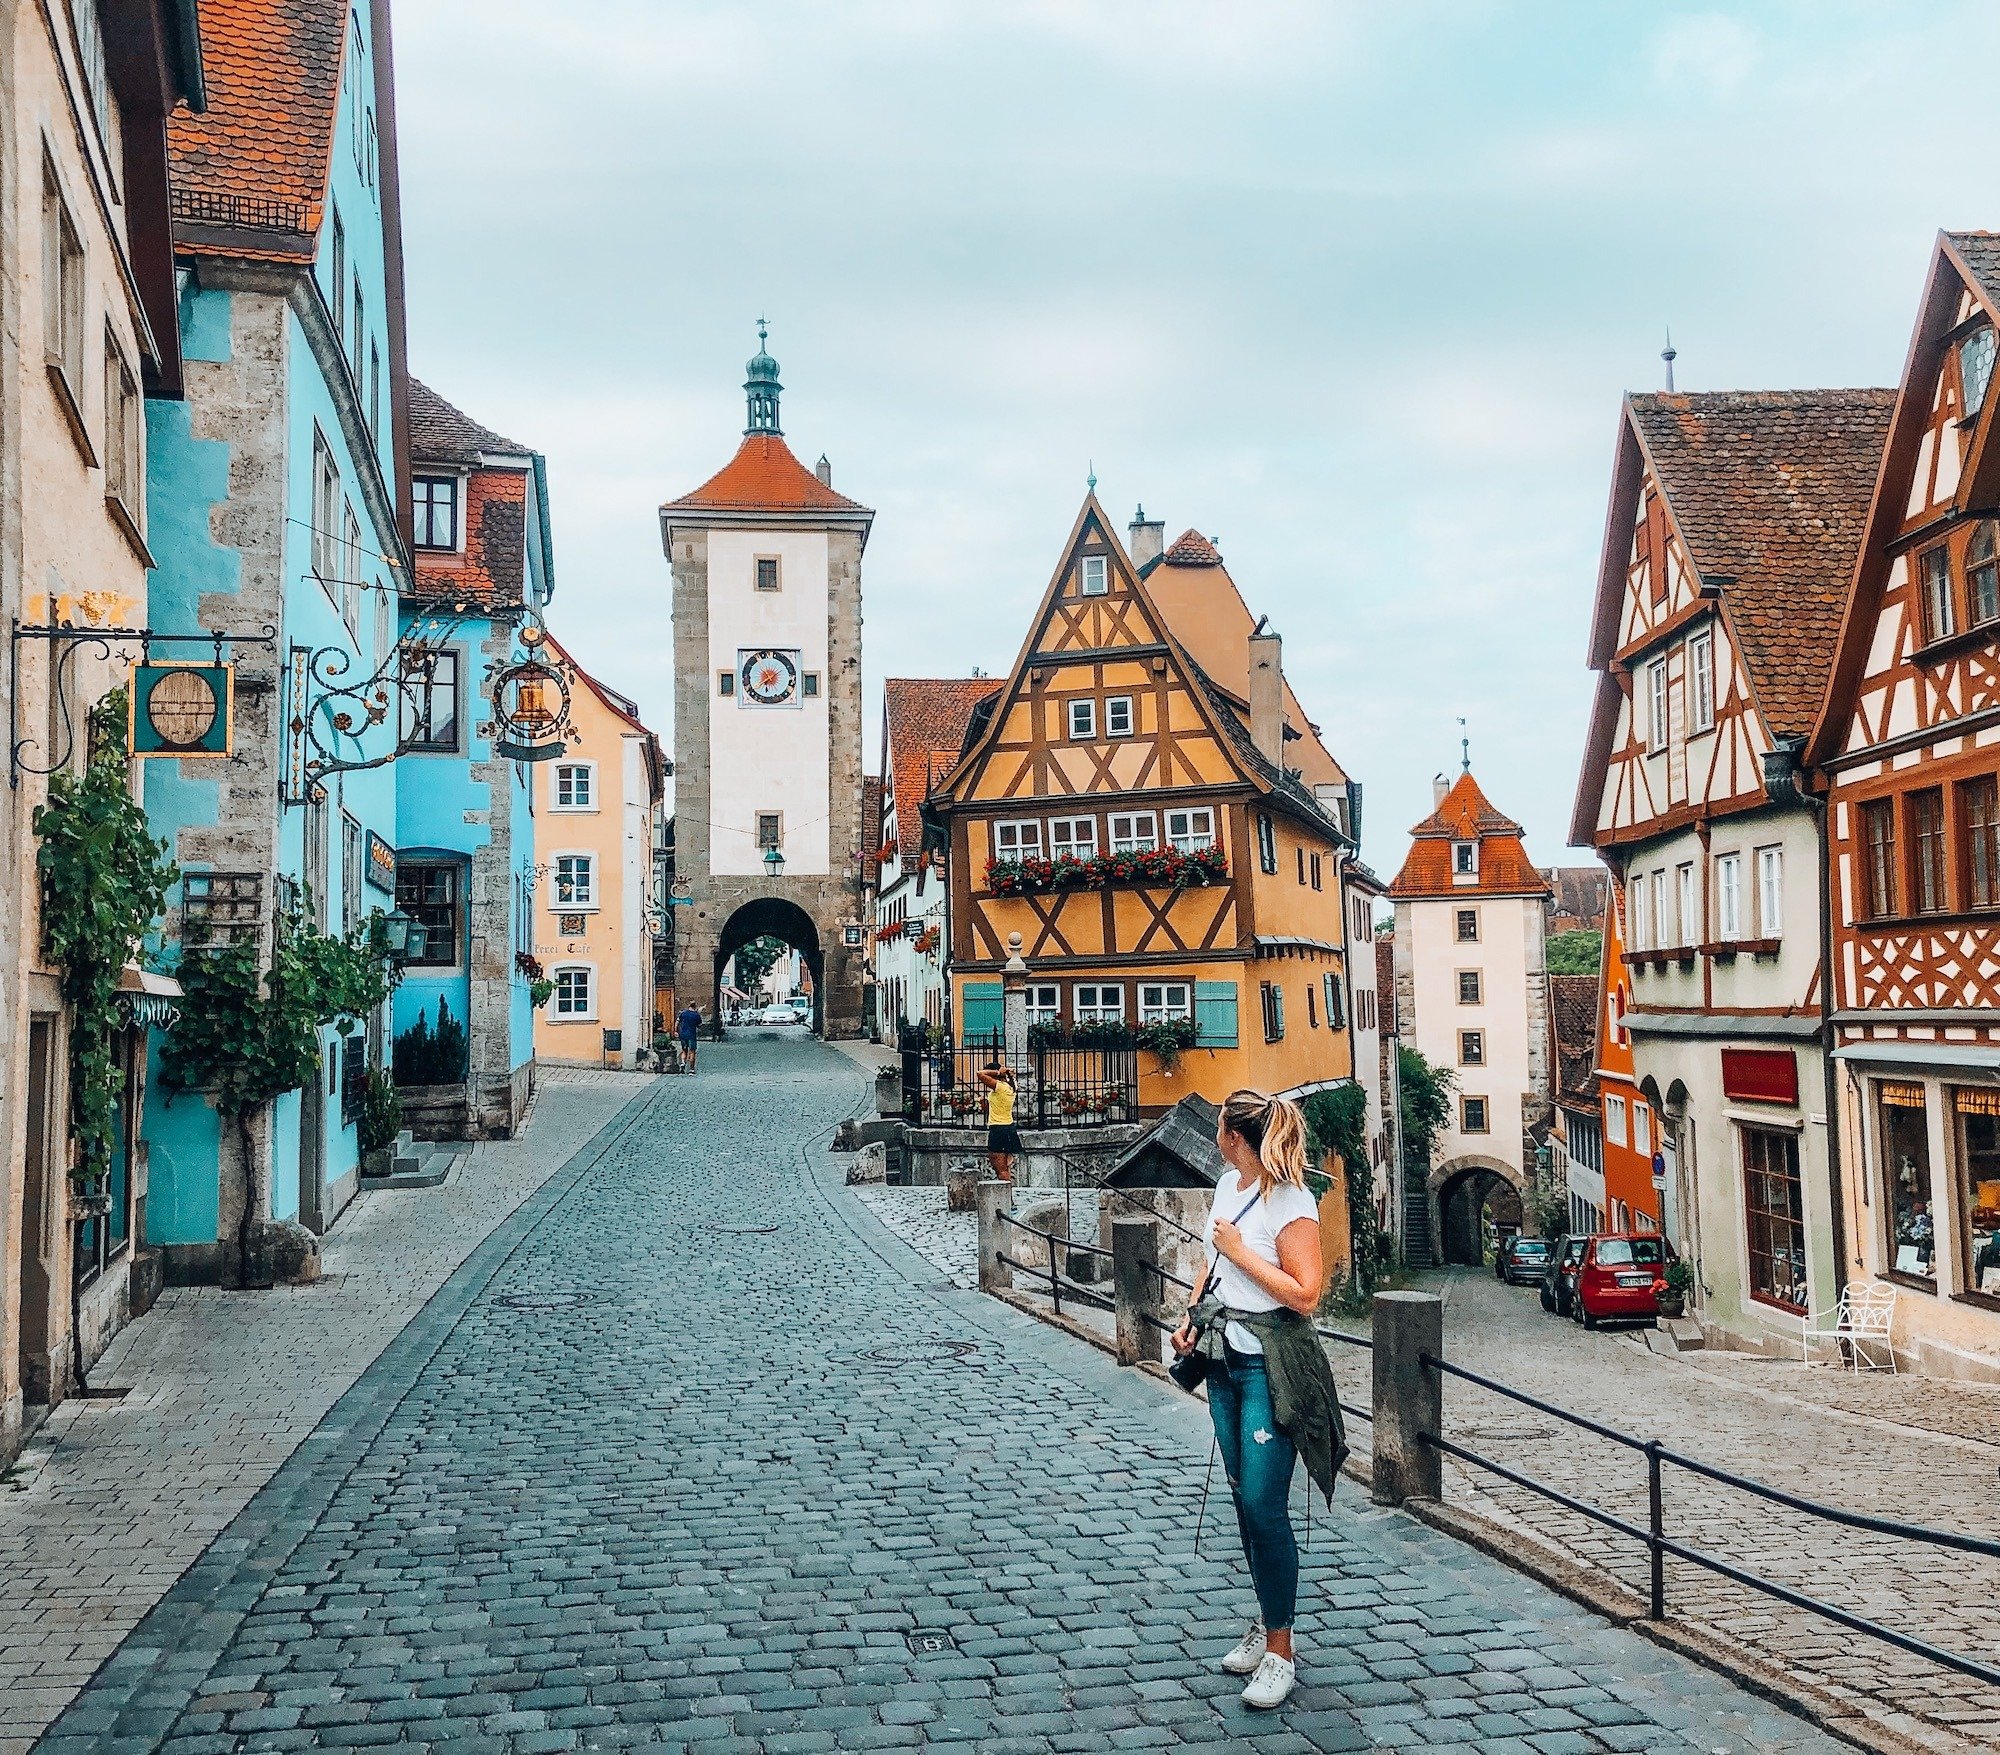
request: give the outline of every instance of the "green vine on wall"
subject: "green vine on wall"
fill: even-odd
[[[44,948],[61,972],[62,993],[71,1010],[68,1040],[70,1123],[77,1154],[74,1175],[91,1182],[110,1174],[116,1149],[120,1075],[113,1047],[123,1023],[115,1009],[120,975],[162,913],[167,890],[178,877],[167,843],[151,837],[144,808],[131,796],[125,742],[128,702],[121,689],[101,700],[88,715],[87,760],[81,773],[60,772],[50,782],[47,802],[34,812]]]
[[[161,1057],[162,1078],[170,1089],[208,1093],[219,1112],[240,1122],[258,1107],[306,1084],[321,1067],[320,1028],[332,1024],[343,1038],[388,997],[398,979],[381,913],[372,913],[366,923],[345,935],[324,934],[311,923],[302,901],[290,901],[277,910],[269,968],[260,968],[258,944],[248,939],[183,955],[178,972],[183,992],[180,1021],[164,1041]]]

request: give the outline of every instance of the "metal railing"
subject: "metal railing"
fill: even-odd
[[[948,1035],[929,1046],[906,1040],[901,1051],[904,1120],[925,1126],[986,1126],[987,1092],[978,1074],[1002,1066],[1012,1073],[1016,1088],[1015,1121],[1018,1126],[1045,1129],[1129,1123],[1137,1119],[1137,1048],[1119,1043],[1046,1044],[1011,1053],[998,1038],[980,1037],[957,1043]]]
[[[1965,1677],[2000,1687],[2000,1666],[1954,1651],[1808,1594],[1667,1533],[1665,1473],[1669,1467],[1820,1522],[1932,1548],[2000,1559],[2000,1540],[1842,1509],[1732,1471],[1598,1420],[1441,1357],[1441,1303],[1433,1297],[1398,1293],[1376,1300],[1374,1337],[1314,1324],[1321,1341],[1374,1353],[1386,1327],[1392,1364],[1376,1366],[1372,1406],[1340,1402],[1343,1413],[1370,1422],[1381,1435],[1372,1463],[1376,1497],[1384,1503],[1443,1498],[1442,1458],[1450,1457],[1640,1544],[1648,1557],[1647,1619],[1667,1620],[1666,1561],[1673,1559]],[[1645,1458],[1647,1515],[1643,1524],[1444,1435],[1443,1382],[1451,1378],[1540,1413]],[[1017,1220],[1002,1206],[982,1205],[981,1253],[1046,1285],[1058,1313],[1063,1299],[1113,1313],[1160,1337],[1179,1325],[1166,1315],[1168,1285],[1191,1297],[1194,1287],[1154,1257],[1136,1263],[1158,1291],[1134,1311],[1120,1307],[1129,1283],[1114,1274],[1114,1298],[1076,1283],[1060,1270],[1058,1251],[1068,1249],[1115,1262],[1120,1250],[1079,1243]],[[989,1212],[999,1224],[1030,1233],[1049,1245],[1048,1264],[1025,1263],[999,1249],[985,1223]],[[1193,1239],[1198,1233],[1129,1190],[1109,1190],[1158,1223]],[[1399,1449],[1405,1459],[1385,1482],[1384,1443]],[[1413,1473],[1407,1460],[1413,1452],[1429,1453],[1430,1467]],[[1411,1344],[1426,1330],[1395,1325],[1428,1322],[1431,1345]],[[1414,1366],[1400,1379],[1393,1362],[1399,1355]]]

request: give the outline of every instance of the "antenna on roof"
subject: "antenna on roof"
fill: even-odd
[[[1665,391],[1670,394],[1675,392],[1674,373],[1674,362],[1677,357],[1677,352],[1672,343],[1670,327],[1666,331],[1666,344],[1660,356],[1665,366]]]
[[[1469,774],[1470,765],[1469,748],[1469,736],[1466,731],[1467,721],[1462,715],[1457,721],[1461,728],[1462,772]]]

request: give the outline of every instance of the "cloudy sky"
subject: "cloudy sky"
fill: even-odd
[[[1935,230],[1999,225],[1986,71],[2000,59],[2000,9],[1987,0],[1763,0],[1731,6],[1218,0],[760,0],[757,5],[638,0],[399,0],[396,19],[412,369],[482,421],[547,453],[554,502],[559,632],[669,733],[672,627],[654,509],[725,462],[743,426],[742,366],[768,313],[790,443],[878,514],[864,569],[871,767],[882,678],[1008,668],[1095,466],[1105,505],[1213,536],[1247,597],[1284,635],[1291,679],[1366,796],[1366,853],[1392,872],[1467,719],[1477,773],[1544,862],[1562,857],[1589,693],[1582,659],[1620,392],[1658,387],[1663,329],[1671,323],[1683,390],[1893,382]]]

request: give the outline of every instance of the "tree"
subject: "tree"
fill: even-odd
[[[738,949],[735,954],[736,986],[746,994],[755,995],[770,971],[790,948],[781,939],[764,934]]]
[[[1429,1170],[1433,1141],[1450,1116],[1451,1094],[1457,1082],[1453,1071],[1430,1062],[1419,1051],[1407,1046],[1398,1046],[1398,1069],[1401,1098],[1401,1121],[1405,1166]]]
[[[1546,965],[1549,973],[1571,975],[1597,975],[1600,971],[1602,951],[1602,932],[1591,928],[1553,934],[1546,942]]]

